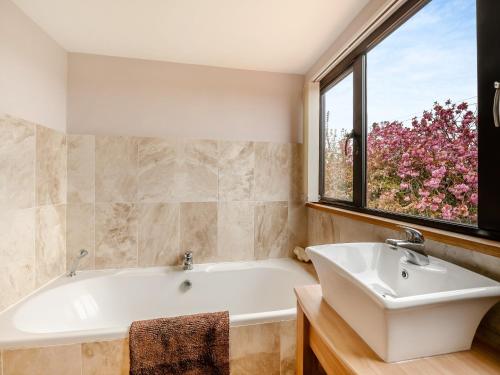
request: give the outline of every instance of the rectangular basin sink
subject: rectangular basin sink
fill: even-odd
[[[430,256],[430,264],[426,266],[419,266],[407,263],[403,249],[394,250],[384,243],[350,243],[325,245],[308,247],[306,251],[312,260],[318,274],[324,299],[358,334],[377,354],[380,358],[387,362],[394,362],[470,349],[475,332],[482,318],[495,303],[500,300],[500,283],[455,265]]]

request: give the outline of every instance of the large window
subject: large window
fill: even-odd
[[[500,45],[497,40],[499,26],[493,15],[500,12],[500,3],[484,0],[440,0],[424,1],[410,0],[321,81],[321,115],[320,200],[326,203],[380,215],[461,232],[497,238],[500,231],[500,192],[494,194],[492,172],[500,179],[500,157],[492,151],[498,147],[491,137],[495,137],[500,143],[500,129],[494,127],[492,116],[495,74],[500,81]]]

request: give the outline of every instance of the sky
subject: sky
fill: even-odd
[[[414,116],[420,117],[424,110],[430,110],[435,101],[443,103],[448,99],[457,102],[466,101],[471,104],[475,104],[477,99],[476,36],[476,23],[475,0],[432,0],[428,5],[367,53],[367,96],[368,126],[375,122],[400,120],[408,124]],[[352,107],[352,80],[346,79],[325,96],[325,109],[330,112],[330,127],[352,129],[352,116],[346,109]]]

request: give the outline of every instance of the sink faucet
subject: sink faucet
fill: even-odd
[[[186,251],[188,252],[185,252],[183,260],[183,270],[192,270],[193,268],[193,255],[191,251]]]
[[[70,270],[67,275],[69,277],[73,277],[76,275],[76,271],[78,267],[79,263],[81,259],[88,255],[88,251],[84,249],[81,249],[78,256],[77,256],[72,264]]]
[[[388,239],[385,241],[391,248],[396,249],[398,246],[404,249],[408,263],[414,264],[420,266],[425,266],[429,264],[429,259],[426,253],[424,244],[425,240],[423,234],[419,231],[413,228],[406,226],[399,226],[404,230],[406,234],[406,240]]]

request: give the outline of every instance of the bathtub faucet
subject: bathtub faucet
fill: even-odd
[[[183,270],[192,270],[193,268],[193,255],[191,251],[187,251],[184,255],[183,266]]]
[[[69,272],[68,272],[67,276],[69,277],[73,277],[76,275],[76,271],[78,267],[79,263],[81,259],[88,255],[88,251],[84,249],[81,249],[78,256],[77,256],[73,262]]]

